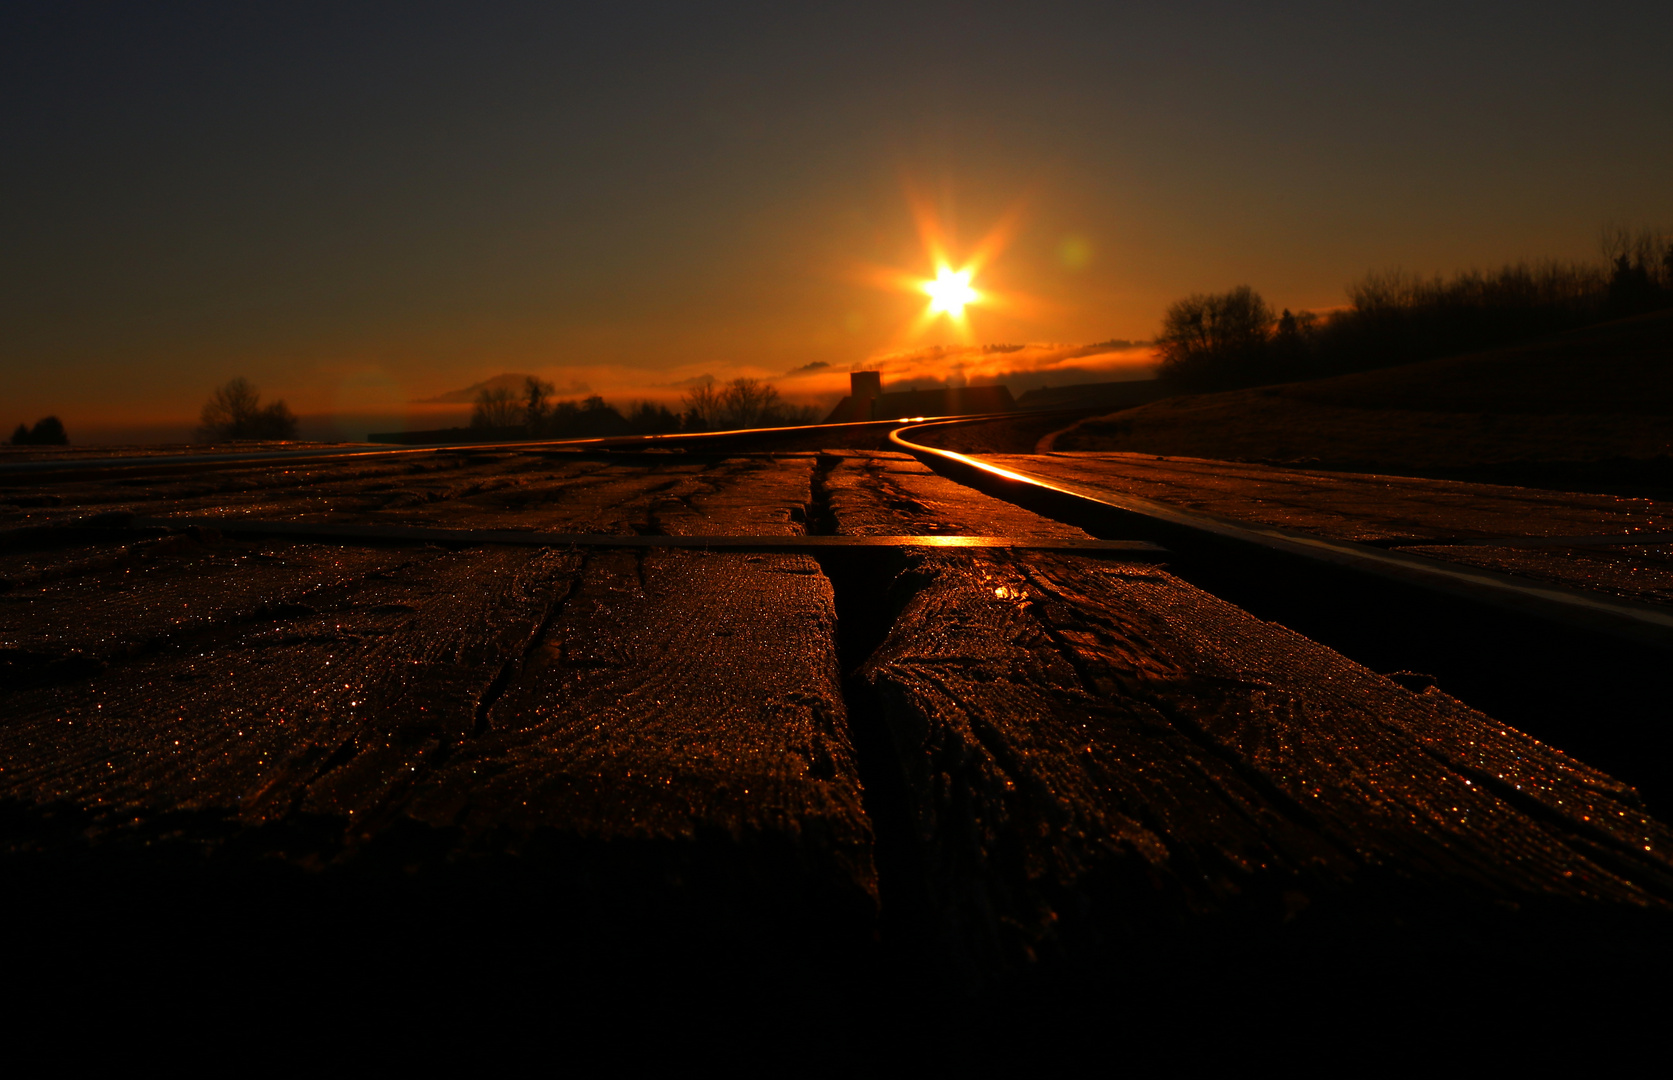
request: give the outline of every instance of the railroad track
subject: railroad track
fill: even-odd
[[[938,433],[1016,420],[1012,414],[654,436],[63,459],[0,463],[0,487],[255,469],[289,469],[355,462],[493,454],[619,455],[672,453],[690,456],[793,452],[847,443],[903,450],[955,482],[1083,529],[1105,541],[1165,548],[1175,569],[1195,584],[1381,670],[1417,672],[1488,712],[1628,775],[1662,804],[1673,803],[1673,771],[1652,763],[1673,759],[1660,673],[1673,647],[1673,609],[1288,529],[1201,513],[1151,500],[1078,487],[936,446]],[[354,531],[348,526],[291,524],[268,529],[317,536]],[[739,547],[736,537],[716,540],[720,546]],[[812,546],[834,547],[830,541],[810,537]],[[235,527],[260,532],[259,522]]]
[[[1659,807],[1673,806],[1673,710],[1666,693],[1666,671],[1673,658],[1673,610],[1593,591],[1545,583],[1299,531],[1196,512],[1141,498],[1088,490],[937,447],[933,436],[958,421],[930,421],[893,430],[890,443],[960,483],[1101,536],[1152,540],[1171,551],[1170,567],[1189,581],[1250,611],[1296,630],[1380,671],[1417,673],[1478,708],[1630,779]]]
[[[1483,993],[1512,993],[1550,942],[1575,970],[1629,941],[1636,964],[1673,954],[1671,834],[1620,779],[1666,806],[1665,757],[1632,694],[1653,694],[1665,646],[1651,627],[1624,632],[1589,606],[1495,591],[1502,582],[1394,553],[1117,499],[933,447],[935,426],[891,423],[655,441],[509,444],[93,463],[0,473],[23,503],[0,547],[7,721],[0,728],[0,858],[43,925],[115,927],[88,950],[127,950],[156,921],[181,934],[270,923],[264,956],[316,940],[353,952],[371,934],[391,971],[480,968],[493,986],[526,954],[583,972],[638,1009],[641,970],[689,995],[693,970],[723,980],[714,998],[794,1013],[884,999],[888,1027],[918,1024],[925,999],[976,1042],[1021,1010],[1035,1023],[1090,1022],[1115,1005],[1165,1024],[1169,1000],[1203,1016],[1202,987],[1235,977],[1275,1003],[1251,1031],[1290,1015],[1285,1000],[1329,1010],[1339,955],[1354,957],[1355,999],[1398,1010],[1476,963],[1502,967]],[[1608,959],[1592,985],[1628,986]],[[871,448],[824,450],[846,437]]]

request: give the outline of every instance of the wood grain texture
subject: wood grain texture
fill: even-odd
[[[366,833],[353,820],[386,807],[430,758],[472,735],[483,695],[523,651],[574,576],[575,557],[534,550],[503,550],[405,555],[398,564],[327,592],[318,569],[304,561],[288,567],[290,589],[314,600],[318,606],[227,623],[215,640],[177,642],[113,664],[90,679],[15,694],[0,732],[0,792],[19,803],[89,815],[96,831],[117,826],[143,837],[173,813],[202,811],[213,821],[253,828],[300,812],[337,816],[339,836],[324,850],[301,856],[306,861],[334,859]]]
[[[29,533],[30,550],[6,552],[9,590],[0,595],[0,660],[13,688],[0,732],[0,803],[12,852],[89,853],[98,865],[162,866],[180,849],[215,858],[233,878],[257,865],[354,871],[395,860],[428,874],[481,860],[545,874],[568,899],[657,895],[746,929],[750,918],[718,915],[752,892],[841,914],[858,933],[876,916],[876,881],[836,666],[831,588],[809,558],[570,552],[530,549],[239,542],[202,530],[138,542],[53,547],[51,535]],[[634,535],[661,530],[795,536],[803,529],[813,458],[606,463],[495,454],[447,468],[358,470],[337,494],[361,510],[318,511],[319,486],[261,487],[255,495],[302,518],[465,521]],[[168,489],[152,501],[164,514],[221,497]]]
[[[615,458],[503,453],[478,454],[210,474],[183,479],[150,478],[47,485],[49,506],[0,506],[0,550],[8,530],[78,522],[95,513],[127,512],[146,517],[181,515],[274,520],[542,530],[609,534],[733,532],[791,535],[802,532],[814,459],[809,455],[774,458],[690,458],[672,454],[619,455]]]
[[[554,830],[607,842],[674,840],[759,849],[768,863],[787,857],[805,877],[854,904],[876,903],[870,824],[863,810],[835,654],[833,597],[815,562],[802,556],[661,552],[601,554],[589,559],[581,588],[570,598],[487,716],[487,728],[415,794],[412,814],[439,825],[459,825],[469,833]]]
[[[247,625],[274,625],[308,617],[342,598],[372,575],[388,573],[415,560],[411,551],[286,544],[230,544],[207,542],[183,534],[140,543],[73,550],[61,558],[41,558],[20,567],[0,598],[0,679],[12,689],[82,677],[129,658],[168,648],[211,647],[216,640]]]
[[[1297,635],[1258,620],[1159,571],[1103,566],[1077,557],[984,555],[965,557],[913,556],[912,593],[886,642],[859,674],[892,735],[907,780],[926,888],[945,940],[978,968],[1014,965],[1038,954],[1139,945],[1147,940],[1238,927],[1245,936],[1286,932],[1291,924],[1347,927],[1363,941],[1396,926],[1422,924],[1445,936],[1521,926],[1508,912],[1539,912],[1573,928],[1608,924],[1612,912],[1651,916],[1664,938],[1673,894],[1673,833],[1645,812],[1632,789],[1433,690],[1415,694]]]

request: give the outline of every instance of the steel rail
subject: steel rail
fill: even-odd
[[[961,421],[935,421],[903,426],[890,433],[890,442],[939,471],[988,493],[1040,509],[1084,527],[1116,527],[1127,536],[1148,534],[1180,552],[1233,547],[1293,557],[1491,606],[1517,614],[1673,650],[1673,609],[1445,562],[1416,555],[1188,510],[1143,498],[1100,491],[995,465],[980,458],[916,442],[913,436]]]

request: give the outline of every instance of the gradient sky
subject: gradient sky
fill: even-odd
[[[1009,316],[971,308],[976,340],[1071,343],[1152,336],[1166,303],[1187,293],[1251,284],[1279,307],[1340,304],[1345,283],[1374,268],[1445,271],[1527,257],[1594,257],[1603,224],[1673,225],[1673,3],[1635,4],[425,4],[6,4],[0,26],[0,423],[59,413],[74,435],[114,424],[188,422],[213,385],[241,373],[303,413],[383,411],[511,370],[622,395],[702,373],[776,375],[817,360],[841,369],[902,346],[955,340],[944,322],[913,342],[901,337],[925,299],[868,284],[862,266],[931,272],[910,213],[909,189],[934,207],[962,255],[1009,210],[1023,209],[1013,241],[977,282],[1028,294],[1035,302]]]

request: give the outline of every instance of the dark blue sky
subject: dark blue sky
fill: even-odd
[[[1521,257],[1591,257],[1604,223],[1673,224],[1673,4],[801,4],[9,4],[0,10],[0,286],[0,396],[22,413],[189,416],[210,385],[241,372],[305,409],[354,408],[449,390],[503,370],[535,370],[604,387],[667,381],[693,372],[774,374],[815,359],[845,366],[892,347],[924,299],[874,288],[854,273],[864,263],[930,271],[907,207],[906,184],[925,192],[966,251],[1004,211],[1025,200],[1023,223],[987,280],[1039,300],[1019,316],[971,309],[979,340],[1075,341],[1148,336],[1171,298],[1247,282],[1288,307],[1340,303],[1344,283],[1373,268],[1445,271]],[[1066,240],[1091,258],[1064,261]]]

